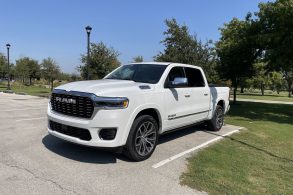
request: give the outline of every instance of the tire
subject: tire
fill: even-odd
[[[217,106],[214,113],[213,118],[209,121],[208,122],[208,126],[209,130],[214,131],[218,131],[222,128],[224,121],[224,111],[222,107],[223,106],[218,105]]]
[[[146,159],[150,157],[154,151],[158,142],[158,125],[156,121],[152,116],[146,115],[142,115],[135,119],[135,120],[132,126],[123,152],[129,159],[136,161],[141,161]]]

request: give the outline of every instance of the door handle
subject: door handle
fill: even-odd
[[[203,95],[206,96],[209,94],[207,93],[205,94]]]
[[[186,98],[189,98],[191,96],[189,95],[185,95]]]

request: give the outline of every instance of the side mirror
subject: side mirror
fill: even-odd
[[[168,85],[169,88],[178,88],[187,86],[188,83],[187,78],[183,77],[175,77],[175,78],[174,80],[169,82]]]

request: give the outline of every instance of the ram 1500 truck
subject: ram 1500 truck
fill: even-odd
[[[67,141],[83,145],[105,148],[123,148],[123,152],[131,159],[138,161],[144,160],[151,156],[155,149],[158,142],[159,135],[175,129],[181,129],[187,126],[202,122],[207,122],[209,129],[216,131],[220,130],[223,124],[224,115],[229,109],[229,87],[210,87],[203,71],[200,67],[185,64],[171,63],[152,62],[150,63],[136,63],[120,66],[101,80],[78,81],[62,85],[53,90],[48,107],[48,133]]]

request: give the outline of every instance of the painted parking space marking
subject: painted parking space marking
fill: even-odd
[[[221,139],[234,133],[239,132],[240,128],[241,129],[243,128],[241,127],[237,129],[229,132],[223,135],[219,135],[219,136],[210,140],[199,145],[184,151],[180,153],[170,157],[164,160],[160,161],[160,162],[153,165],[151,166],[156,169],[166,164],[183,156],[187,154],[195,151],[207,146],[208,145]]]
[[[34,120],[38,120],[45,119],[48,117],[40,117],[36,118],[30,118],[20,119],[16,120],[16,122],[27,121]]]
[[[32,110],[36,110],[47,109],[45,108],[27,108],[23,109],[12,109],[0,110],[0,112],[7,112],[20,111]]]

